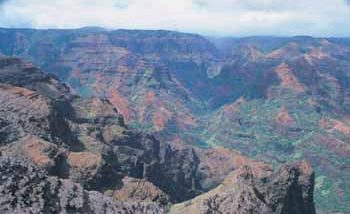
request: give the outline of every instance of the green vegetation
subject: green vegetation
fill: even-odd
[[[288,91],[284,91],[283,96],[273,99],[256,99],[248,101],[240,105],[239,108],[232,112],[225,112],[223,108],[219,109],[209,117],[208,129],[201,133],[202,139],[207,139],[206,142],[209,146],[214,146],[219,145],[238,150],[251,157],[268,162],[277,167],[281,163],[305,159],[311,163],[316,173],[315,197],[317,202],[317,206],[323,210],[334,211],[346,211],[350,202],[349,197],[350,192],[349,173],[339,168],[342,165],[350,164],[350,160],[337,154],[335,150],[331,150],[326,147],[327,143],[320,144],[329,137],[340,140],[345,143],[342,139],[343,135],[338,132],[330,132],[322,129],[318,123],[324,117],[332,118],[332,114],[319,113],[315,107],[309,104],[309,96],[305,94],[296,95]],[[279,124],[276,119],[283,106],[293,120],[286,124]],[[331,169],[325,171],[325,167]]]

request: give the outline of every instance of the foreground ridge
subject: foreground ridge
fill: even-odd
[[[216,188],[189,201],[174,206],[171,212],[176,214],[185,213],[221,213],[244,214],[252,213],[269,214],[267,213],[290,214],[294,213],[303,214],[314,214],[315,210],[313,200],[313,183],[314,175],[309,165],[305,162],[298,163],[282,166],[276,173],[258,179],[254,174],[250,166],[243,166],[227,177],[223,183]]]

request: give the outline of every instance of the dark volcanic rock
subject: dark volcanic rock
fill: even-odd
[[[160,189],[157,186],[150,182],[145,179],[139,179],[128,177],[124,177],[122,181],[123,184],[122,188],[112,192],[112,197],[120,201],[133,202],[137,201],[150,202],[156,202],[163,206],[165,205],[169,205],[170,200],[168,195],[166,194]]]
[[[25,88],[1,84],[2,80],[0,80],[0,91],[1,107],[0,111],[1,119],[1,125],[0,129],[5,131],[1,132],[0,139],[2,144],[19,139],[29,133],[58,144],[63,144],[63,142],[67,142],[71,147],[77,147],[77,141],[71,132],[70,132],[68,123],[64,119],[63,117],[69,108],[62,111],[61,105],[62,103],[57,103],[38,93]]]
[[[1,68],[0,77],[1,83],[15,86],[22,87],[35,91],[47,97],[52,98],[59,99],[59,98],[71,96],[68,87],[60,83],[54,75],[45,74],[31,64],[32,63],[25,62],[17,58],[5,57],[0,57],[0,70]]]
[[[79,185],[68,180],[64,180],[53,177],[47,176],[46,172],[39,169],[29,164],[7,157],[0,157],[0,212],[5,214],[14,213],[58,213],[105,214],[123,213],[124,214],[150,214],[163,213],[162,209],[154,204],[130,203],[118,202],[99,193],[85,190]]]
[[[286,214],[290,213],[311,214],[315,214],[315,210],[313,198],[314,184],[314,173],[311,168],[307,163],[303,161],[303,162],[282,166],[276,174],[271,177],[270,183],[262,185],[260,192],[264,192],[265,200],[268,201],[274,212],[279,213]]]
[[[72,108],[69,102],[74,97],[70,92],[68,88],[51,75],[45,74],[31,64],[27,63],[15,58],[0,57],[0,94],[2,102],[0,112],[1,116],[0,119],[1,123],[0,128],[4,130],[0,136],[1,143],[5,143],[16,140],[24,136],[28,133],[58,144],[65,144],[75,150],[81,146],[76,138],[70,130],[68,122],[64,119],[71,114]]]
[[[275,213],[273,214],[315,214],[315,207],[313,201],[313,185],[314,175],[309,165],[304,162],[283,166],[278,172],[266,177],[260,177],[254,174],[251,168],[247,166],[242,167],[226,178],[223,184],[212,190],[189,201],[172,206],[171,213],[197,213],[195,214],[214,213],[250,214],[254,213],[265,214]]]

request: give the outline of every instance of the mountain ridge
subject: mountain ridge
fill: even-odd
[[[5,213],[147,213],[173,213],[169,208],[172,204],[185,201],[212,189],[224,181],[232,171],[243,178],[239,180],[233,180],[227,187],[248,181],[261,182],[264,187],[267,179],[288,179],[296,173],[310,182],[304,183],[303,179],[296,179],[292,188],[288,183],[276,182],[270,183],[275,189],[263,196],[256,196],[266,203],[266,208],[274,213],[293,213],[292,207],[298,206],[303,214],[314,212],[313,194],[314,178],[313,170],[304,162],[300,166],[282,166],[280,170],[287,170],[286,173],[275,173],[268,164],[252,160],[228,149],[202,149],[174,142],[160,142],[154,136],[130,129],[124,123],[123,118],[108,100],[96,98],[81,98],[73,94],[51,74],[45,74],[37,68],[16,58],[0,57],[0,175],[0,212]],[[249,168],[250,174],[249,180],[241,171],[242,167]],[[241,206],[252,206],[241,202],[232,197],[233,201]],[[275,198],[298,198],[290,201],[273,200]],[[246,192],[241,192],[240,197],[248,197]],[[229,210],[234,209],[224,204],[222,206]],[[242,214],[252,212],[242,210]],[[295,192],[284,191],[285,188]]]
[[[163,141],[184,143],[206,147],[211,146],[222,146],[239,151],[253,158],[266,161],[276,165],[305,157],[316,170],[317,175],[316,202],[323,209],[331,211],[348,211],[348,193],[347,171],[348,161],[349,136],[346,131],[349,126],[349,69],[350,44],[347,38],[325,38],[297,37],[287,38],[255,37],[223,40],[220,47],[209,39],[197,35],[152,31],[145,34],[141,31],[133,31],[92,33],[75,30],[59,32],[35,31],[30,33],[3,29],[0,33],[0,51],[5,55],[14,55],[32,61],[43,69],[55,74],[69,85],[72,90],[84,97],[96,96],[108,99],[124,116],[128,125],[143,131],[154,134]],[[245,101],[238,106],[231,106],[242,97]]]

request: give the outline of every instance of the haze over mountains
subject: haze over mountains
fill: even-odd
[[[346,27],[350,25],[350,5],[348,0],[310,0],[306,1],[300,0],[226,0],[182,0],[172,1],[162,0],[158,1],[150,0],[77,0],[73,1],[67,0],[48,1],[44,0],[1,0],[0,5],[0,26],[11,28],[35,28],[44,29],[51,28],[55,29],[76,28],[87,26],[99,26],[114,29],[119,28],[144,30],[148,29],[164,29],[198,33],[206,35],[226,36],[237,35],[241,36],[254,35],[274,35],[285,36],[302,35],[325,36],[349,36],[350,29]]]
[[[277,37],[209,38],[198,35],[168,31],[148,31],[126,30],[106,31],[98,27],[72,30],[0,29],[0,54],[8,56],[14,56],[31,62],[45,72],[56,75],[61,81],[66,83],[72,92],[62,86],[65,96],[70,97],[74,93],[86,99],[97,97],[109,100],[107,105],[101,101],[69,100],[69,106],[76,114],[73,119],[69,112],[61,113],[73,123],[74,128],[59,136],[48,137],[35,129],[26,132],[58,145],[76,142],[82,143],[85,149],[67,147],[72,154],[67,160],[74,159],[74,155],[91,155],[97,152],[105,159],[98,165],[104,173],[102,163],[111,161],[105,152],[110,150],[122,155],[122,174],[138,179],[147,178],[157,187],[148,187],[160,191],[156,196],[175,203],[187,200],[222,183],[224,179],[235,166],[217,175],[210,182],[202,179],[202,174],[208,175],[205,168],[211,169],[214,160],[207,161],[204,148],[219,148],[218,160],[228,153],[220,147],[238,151],[244,156],[268,163],[277,168],[282,164],[306,159],[316,172],[315,183],[315,201],[318,209],[327,212],[350,212],[350,107],[350,38]],[[153,173],[152,167],[169,165],[161,162],[170,157],[174,157],[174,169],[185,167],[188,176],[174,181],[170,179],[175,172],[161,168],[165,174]],[[154,135],[162,144],[170,144],[166,151],[175,153],[180,148],[179,156],[167,156],[156,161],[147,155],[156,153],[157,141],[143,133]],[[79,168],[75,169],[73,160],[71,167],[75,170],[69,177],[73,181],[87,185],[88,190],[99,188],[93,175],[83,178]],[[121,142],[118,148],[134,146],[128,144],[134,141],[146,143],[129,150],[108,148],[93,142]],[[212,191],[222,191],[230,182],[192,200],[194,204],[212,201]],[[148,164],[129,166],[129,153],[138,153],[145,153],[139,159]],[[179,204],[172,208],[173,212],[184,213],[196,210],[196,205]],[[0,75],[2,83],[23,87],[35,91],[42,89],[18,83],[18,79],[9,82]],[[2,69],[7,71],[18,67],[17,63],[25,67],[22,63],[5,60]],[[10,133],[1,139],[10,142],[17,141],[29,142],[20,138],[16,139]],[[102,105],[104,110],[97,114],[80,108],[86,106],[98,111],[96,107]],[[119,121],[122,116],[127,127],[120,122],[118,127],[114,127],[111,117]],[[176,165],[184,156],[188,162],[183,165]],[[166,189],[168,182],[176,186],[176,190]],[[217,209],[225,213],[226,206],[219,204]],[[129,134],[129,127],[142,134]],[[101,122],[97,118],[100,113],[107,118]],[[224,196],[231,200],[233,193],[227,192]],[[146,171],[139,169],[140,165],[149,166]],[[239,172],[250,179],[250,172]],[[246,194],[237,187],[234,193]],[[85,133],[86,128],[99,130]],[[95,117],[93,124],[86,117]],[[118,115],[112,111],[113,107],[117,109]],[[188,145],[203,147],[194,149]],[[8,94],[15,89],[6,89]],[[279,213],[288,213],[285,208]],[[304,170],[308,167],[297,165]],[[21,73],[15,78],[23,78]],[[196,168],[203,163],[204,168]],[[126,180],[129,186],[134,183]],[[48,84],[50,91],[53,86]]]

